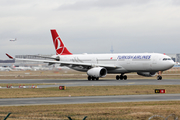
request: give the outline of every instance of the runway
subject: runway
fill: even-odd
[[[4,99],[0,99],[0,106],[16,106],[33,105],[43,105],[60,104],[76,104],[93,103],[105,103],[112,102],[134,102],[151,101],[165,101],[176,100],[180,100],[180,94],[152,94],[150,95],[129,95],[111,96],[94,96],[76,97],[58,97],[40,98],[18,98]]]
[[[51,79],[53,80],[0,80],[0,84],[4,83],[8,84],[13,83],[25,83],[40,84],[44,83],[49,84],[53,84],[51,85],[38,85],[39,88],[56,87],[60,86],[58,85],[65,86],[116,86],[133,85],[180,85],[180,80],[172,79],[157,80],[153,79],[138,79],[122,80],[116,80],[104,79],[97,81],[80,80],[55,80]]]

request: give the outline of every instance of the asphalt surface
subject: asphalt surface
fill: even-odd
[[[0,106],[15,106],[32,105],[43,105],[60,104],[77,104],[92,103],[96,103],[119,102],[134,102],[151,101],[163,101],[176,100],[180,100],[180,94],[153,94],[151,95],[129,95],[111,96],[94,96],[76,97],[58,97],[40,98],[18,98],[4,99],[0,99]]]
[[[11,84],[9,83],[21,83],[22,86],[22,83],[36,84],[40,84],[44,83],[49,84],[53,84],[51,85],[38,85],[39,88],[56,87],[60,86],[58,85],[65,86],[116,86],[133,85],[180,85],[180,80],[172,79],[157,80],[153,79],[138,79],[122,80],[118,80],[102,79],[101,81],[101,79],[97,81],[79,80],[0,80],[0,85],[1,83],[5,83],[9,85]]]

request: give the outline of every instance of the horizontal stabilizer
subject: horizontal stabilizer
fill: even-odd
[[[15,59],[13,57],[6,53],[6,55],[11,59]]]

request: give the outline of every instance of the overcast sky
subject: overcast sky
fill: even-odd
[[[0,59],[6,59],[5,53],[9,53],[10,55],[31,54],[55,54],[55,51],[50,32],[50,29],[56,29],[69,51],[75,54],[78,53],[110,53],[111,45],[113,45],[114,53],[125,53],[146,52],[169,53],[180,53],[180,0],[0,0]],[[17,41],[13,42],[8,41],[17,37]]]

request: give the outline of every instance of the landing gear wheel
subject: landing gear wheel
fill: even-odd
[[[157,78],[157,80],[162,80],[162,76],[158,75]]]
[[[124,76],[122,75],[120,75],[120,80],[123,80]]]
[[[92,78],[91,76],[88,76],[88,77],[89,82]]]
[[[117,74],[116,79],[116,80],[120,80],[118,79],[122,80],[125,79],[123,80],[127,80],[127,76],[122,74],[119,76]]]
[[[116,77],[116,80],[120,80],[118,79],[120,78],[118,74]]]
[[[96,80],[99,80],[99,77],[97,77]]]
[[[92,76],[92,80],[95,80],[97,78],[93,77]]]
[[[124,80],[127,80],[127,76],[125,75],[123,76]]]

